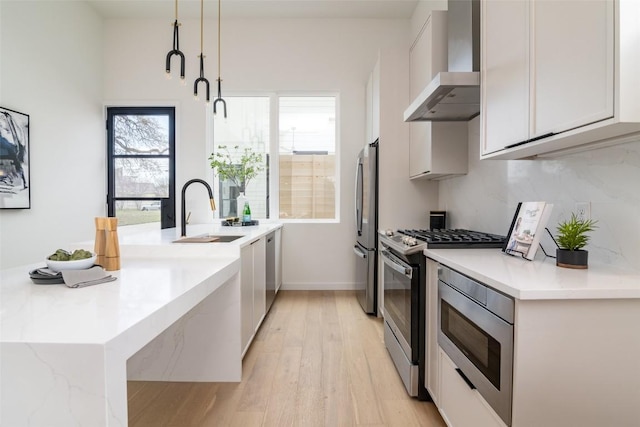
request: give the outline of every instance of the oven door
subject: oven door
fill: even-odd
[[[472,388],[477,388],[478,391],[504,421],[507,425],[511,425],[513,346],[513,325],[500,318],[479,304],[440,280],[438,284],[439,304],[438,344],[448,354]]]
[[[419,294],[416,288],[419,283],[419,268],[410,265],[388,250],[383,250],[381,253],[384,264],[383,299],[385,320],[394,334],[407,358],[412,363],[417,365],[419,358],[418,333],[418,314]]]

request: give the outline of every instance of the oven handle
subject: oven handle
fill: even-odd
[[[391,268],[407,277],[407,278],[412,279],[412,268],[404,263],[388,251],[382,250],[380,252],[383,257],[383,261]]]

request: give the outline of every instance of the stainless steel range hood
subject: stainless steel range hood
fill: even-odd
[[[480,60],[479,56],[480,48],[480,7],[479,0],[449,0],[447,16],[448,48],[448,71],[438,73],[435,77],[404,112],[404,122],[431,121],[467,121],[480,114],[480,75],[479,70]]]

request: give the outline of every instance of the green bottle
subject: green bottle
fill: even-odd
[[[243,211],[243,217],[242,221],[245,222],[251,222],[251,210],[248,202],[246,201],[245,200]]]

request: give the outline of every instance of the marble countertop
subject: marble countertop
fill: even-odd
[[[0,341],[5,342],[48,343],[87,343],[104,344],[139,327],[144,323],[153,323],[165,316],[164,310],[170,303],[172,312],[186,312],[202,299],[202,294],[209,294],[239,270],[240,261],[237,255],[180,259],[161,257],[151,259],[122,257],[121,269],[110,273],[117,277],[116,281],[83,288],[68,288],[64,284],[52,285],[39,285],[32,283],[27,272],[43,265],[37,264],[0,271],[0,315]]]
[[[553,258],[536,259],[532,261],[504,254],[500,249],[425,249],[424,254],[428,257],[517,299],[524,300],[575,299],[633,299],[640,298],[640,272],[622,270],[606,265],[590,264],[588,269],[580,270],[557,267]]]
[[[118,280],[90,287],[73,289],[63,285],[38,285],[31,282],[27,272],[44,266],[44,262],[0,271],[0,342],[105,344],[137,330],[142,333],[156,324],[169,325],[240,270],[239,248],[278,228],[282,224],[267,224],[249,227],[224,227],[211,224],[190,226],[187,230],[188,237],[203,234],[243,234],[242,238],[230,243],[170,243],[180,237],[177,229],[158,230],[157,224],[153,228],[146,226],[123,227],[118,229],[122,269],[110,273],[116,276]],[[79,243],[73,246],[93,249],[93,241]]]

